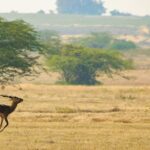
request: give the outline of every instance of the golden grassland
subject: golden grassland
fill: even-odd
[[[16,95],[24,98],[24,103],[19,104],[15,112],[9,116],[10,125],[4,132],[0,133],[0,150],[149,150],[150,148],[150,86],[67,86],[51,85],[29,84],[22,84],[22,85],[14,87],[8,86],[5,90],[1,90],[0,93],[3,94]],[[7,99],[1,98],[1,103],[11,103]]]

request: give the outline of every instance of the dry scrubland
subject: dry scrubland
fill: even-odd
[[[0,133],[0,150],[149,150],[150,148],[150,87],[146,86],[133,87],[127,86],[88,86],[90,87],[82,86],[67,86],[45,85],[21,84],[22,90],[19,86],[13,87],[6,87],[6,89],[0,91],[0,93],[13,95],[17,95],[24,98],[24,102],[18,106],[17,110],[9,117],[10,125],[4,132]],[[1,103],[5,102],[9,103],[9,101],[2,98]]]

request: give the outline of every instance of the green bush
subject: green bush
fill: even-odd
[[[108,48],[111,43],[113,39],[111,35],[108,33],[103,32],[101,33],[91,33],[88,37],[82,38],[79,39],[74,42],[75,43],[79,45],[91,48],[99,48],[103,49]]]
[[[115,40],[110,47],[111,49],[120,50],[126,50],[135,49],[136,47],[135,43],[131,42],[132,41],[120,40]]]
[[[121,50],[126,50],[135,49],[137,47],[136,44],[130,41],[122,40],[117,39],[110,34],[108,33],[102,32],[100,33],[92,33],[88,36],[83,38],[77,39],[72,41],[73,44],[80,45],[85,47],[94,48],[106,49]]]

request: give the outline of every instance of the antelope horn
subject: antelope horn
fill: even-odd
[[[4,95],[0,95],[0,96],[5,97],[12,98],[12,96]]]
[[[4,95],[0,95],[0,96],[10,98],[18,98],[20,97],[12,96]]]

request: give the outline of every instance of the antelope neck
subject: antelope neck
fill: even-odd
[[[12,102],[12,104],[10,108],[10,112],[13,112],[16,108],[18,103],[14,102]]]

